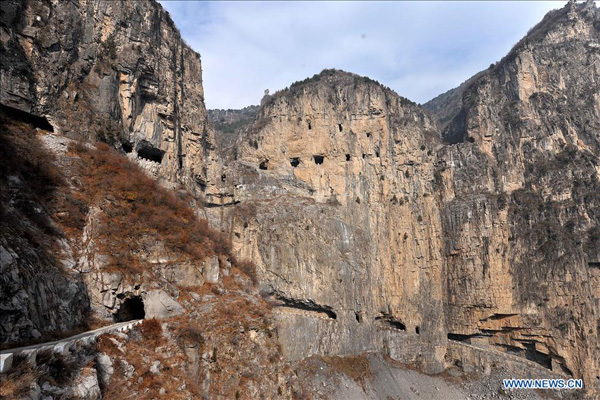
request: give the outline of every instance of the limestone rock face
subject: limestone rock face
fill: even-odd
[[[505,349],[534,360],[553,370],[585,377],[588,386],[593,386],[600,374],[599,323],[600,313],[599,258],[600,182],[600,14],[593,4],[571,5],[547,15],[506,57],[479,77],[464,91],[461,108],[444,132],[444,139],[453,144],[440,150],[437,161],[440,184],[445,290],[445,312],[448,331],[454,338],[489,341],[496,349]]]
[[[299,359],[311,354],[351,354],[368,350],[385,350],[403,360],[418,362],[433,371],[441,367],[445,343],[442,294],[441,223],[434,194],[433,140],[435,125],[416,105],[368,79],[340,71],[325,71],[310,81],[292,86],[290,90],[277,93],[265,104],[224,167],[218,195],[207,194],[207,201],[220,206],[211,209],[212,219],[230,231],[234,246],[242,257],[250,258],[258,265],[264,289],[282,302],[278,316],[284,348],[289,358]]]
[[[212,222],[230,231],[237,253],[258,263],[263,292],[279,299],[278,322],[286,356],[295,360],[311,354],[347,354],[379,349],[395,357],[434,370],[446,351],[445,338],[512,353],[533,361],[555,373],[584,377],[591,391],[598,377],[599,260],[599,162],[600,103],[599,14],[593,3],[569,6],[551,13],[501,61],[458,88],[462,94],[445,96],[450,103],[430,107],[443,118],[439,126],[421,109],[370,80],[342,72],[327,71],[276,94],[262,105],[255,119],[213,175],[220,182],[206,194]],[[436,130],[446,144],[436,143]]]
[[[111,142],[145,162],[149,172],[165,180],[184,182],[193,188],[196,176],[202,181],[203,168],[209,158],[204,152],[212,146],[212,132],[208,129],[203,90],[200,56],[184,43],[168,14],[157,2],[78,1],[72,2],[36,1],[6,1],[1,4],[0,30],[1,34],[0,104],[48,117],[55,128],[66,134],[84,136]]]
[[[179,182],[203,194],[206,208],[198,211],[230,235],[236,255],[256,263],[260,290],[272,301],[284,357],[295,362],[314,354],[325,356],[381,352],[434,373],[455,362],[486,370],[502,361],[502,350],[536,363],[552,373],[584,378],[591,394],[600,377],[600,177],[600,14],[592,1],[549,13],[503,60],[427,105],[430,113],[368,78],[330,69],[262,100],[261,108],[242,113],[214,112],[215,119],[235,128],[216,141],[204,109],[200,57],[185,45],[167,14],[156,2],[4,1],[0,5],[1,105],[45,116],[62,133],[106,140],[128,152],[148,173],[172,183]],[[95,219],[102,211],[99,206],[87,213],[81,254],[59,245],[68,274],[53,273],[51,279],[38,272],[46,264],[18,232],[8,231],[0,237],[3,344],[38,335],[36,328],[67,330],[82,320],[88,304],[103,317],[114,316],[130,299],[150,302],[149,316],[170,316],[191,308],[174,284],[196,286],[223,281],[234,261],[214,256],[201,264],[182,261],[157,238],[145,241],[139,255],[147,273],[158,276],[153,282],[104,268],[107,257],[94,246]],[[23,194],[22,173],[3,176],[2,204],[10,205],[9,214],[47,230],[47,235],[60,238],[35,200]],[[190,370],[216,362],[216,344],[210,352],[189,351]],[[243,304],[214,301],[211,306],[235,310]],[[251,341],[267,334],[264,327],[247,332]],[[96,381],[86,378],[82,388],[96,393]],[[506,363],[523,365],[517,356]],[[71,160],[63,145],[62,159]]]

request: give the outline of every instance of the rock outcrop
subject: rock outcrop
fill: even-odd
[[[183,182],[193,188],[197,179],[204,181],[204,168],[210,157],[205,153],[212,145],[212,133],[208,127],[203,90],[200,56],[186,45],[168,14],[157,2],[133,2],[93,1],[57,2],[32,0],[1,2],[0,103],[38,115],[47,116],[57,130],[65,134],[86,137],[116,144],[135,158],[143,160],[149,172],[170,182]]]
[[[42,143],[26,129],[9,129],[4,115],[0,113],[0,217],[1,222],[0,239],[0,346],[8,346],[28,340],[43,339],[49,335],[71,331],[83,325],[90,307],[89,300],[83,280],[77,272],[72,270],[73,252],[62,230],[53,218],[53,204],[61,202],[53,196],[64,183],[61,175],[54,166],[52,157],[40,149]]]

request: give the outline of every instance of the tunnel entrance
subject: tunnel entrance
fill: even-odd
[[[45,116],[38,116],[22,110],[8,106],[0,104],[0,114],[6,115],[8,117],[20,121],[31,124],[35,127],[41,129],[46,130],[50,132],[54,132],[53,126],[52,126]]]
[[[138,143],[137,149],[137,154],[140,158],[148,160],[157,163],[161,163],[164,155],[165,151],[155,147],[147,141],[143,140]]]
[[[131,153],[133,150],[133,143],[125,140],[121,142],[121,143],[123,151],[127,153]]]
[[[114,315],[114,322],[124,322],[132,320],[140,319],[144,319],[145,315],[144,303],[140,296],[132,296],[124,301]]]

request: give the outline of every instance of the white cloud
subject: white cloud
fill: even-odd
[[[550,9],[560,7],[564,4],[550,1],[516,2],[243,2],[199,2],[162,0],[162,5],[170,12],[184,39],[202,56],[206,100],[208,108],[239,108],[259,102],[264,89],[278,90],[327,68],[337,68],[369,76],[414,101],[423,102],[455,86],[502,57]]]

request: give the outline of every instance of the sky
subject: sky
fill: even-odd
[[[206,108],[240,108],[259,103],[267,88],[273,93],[326,68],[335,68],[367,76],[391,88],[399,94],[418,103],[423,103],[456,86],[503,57],[549,10],[562,7],[567,1],[462,1],[456,2],[416,1],[347,2],[293,1],[282,2],[220,1],[208,2],[161,0],[161,4],[170,14],[185,41],[201,55]]]

